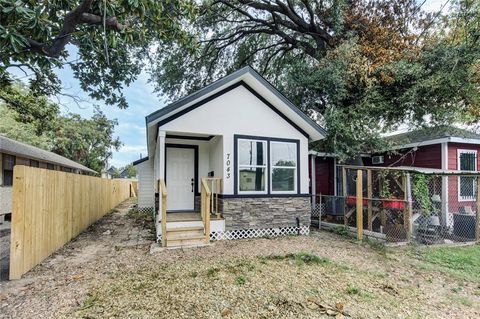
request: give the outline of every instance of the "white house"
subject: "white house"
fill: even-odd
[[[309,233],[310,218],[308,156],[309,142],[322,139],[325,135],[324,129],[302,112],[270,84],[250,67],[245,67],[213,83],[194,93],[151,114],[146,117],[148,157],[135,162],[139,179],[139,209],[156,209],[157,237],[167,246],[195,244],[195,239],[228,239],[294,233]],[[161,217],[166,199],[166,218]]]

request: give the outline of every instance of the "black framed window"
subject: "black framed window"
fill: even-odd
[[[244,195],[271,195],[294,194],[300,194],[300,165],[299,160],[300,144],[300,140],[277,138],[264,137],[241,135],[234,135],[234,155],[235,171],[234,188],[235,194]]]
[[[30,166],[33,167],[39,167],[39,161],[35,160],[30,160]]]
[[[271,189],[271,193],[295,193],[298,186],[296,177],[298,173],[297,170],[297,143],[272,141],[270,143],[271,173],[270,171]]]
[[[47,164],[47,169],[52,170],[56,169],[55,168],[54,164],[48,163]]]
[[[3,172],[2,173],[3,178],[2,185],[5,186],[12,186],[13,182],[13,169],[15,165],[15,156],[6,154],[3,154],[2,163],[2,168]]]
[[[238,142],[238,172],[239,192],[244,193],[266,193],[267,191],[266,187],[267,157],[267,141],[240,139]]]
[[[458,180],[459,184],[458,190],[458,194],[459,200],[464,201],[468,201],[475,200],[476,196],[476,178],[473,176],[460,176]],[[461,171],[477,171],[477,152],[473,150],[458,150],[458,169]]]

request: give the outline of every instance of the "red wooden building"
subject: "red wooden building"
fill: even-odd
[[[480,160],[477,156],[480,152],[480,135],[470,131],[449,126],[432,129],[423,129],[395,135],[387,137],[395,146],[388,151],[367,156],[362,156],[363,165],[368,166],[403,167],[413,167],[460,171],[477,171],[480,166]],[[464,176],[444,176],[439,179],[438,192],[442,199],[442,210],[444,214],[453,214],[462,211],[475,210],[476,188],[476,182],[474,177]],[[341,176],[337,167],[337,162],[334,154],[330,154],[310,151],[310,188],[311,194],[333,195],[341,195]]]

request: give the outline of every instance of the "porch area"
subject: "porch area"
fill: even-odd
[[[201,178],[200,207],[200,211],[173,211],[167,212],[168,202],[168,192],[164,179],[158,179],[159,199],[159,208],[155,215],[155,219],[157,231],[157,241],[161,242],[162,247],[172,248],[185,247],[195,247],[209,245],[210,239],[210,235],[212,231],[223,231],[225,228],[225,221],[221,214],[219,199],[222,187],[222,178]]]

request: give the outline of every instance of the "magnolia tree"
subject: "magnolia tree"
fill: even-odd
[[[12,84],[14,78],[10,72],[15,68],[21,70],[29,80],[29,87],[33,95],[49,95],[62,94],[62,86],[53,69],[69,64],[73,70],[75,78],[79,80],[82,89],[95,99],[101,99],[107,104],[115,105],[121,108],[127,107],[127,103],[121,89],[135,80],[141,71],[151,47],[160,46],[173,40],[187,47],[190,40],[189,35],[183,30],[182,23],[193,17],[196,8],[190,0],[165,0],[161,1],[141,0],[56,0],[44,1],[22,0],[0,0],[0,87],[5,88]],[[70,56],[67,45],[75,47],[76,56]]]

